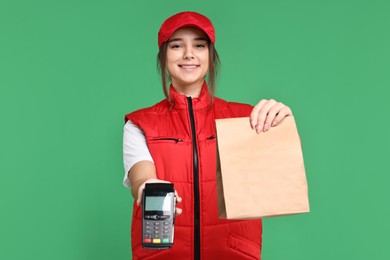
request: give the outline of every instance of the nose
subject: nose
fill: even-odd
[[[193,50],[192,46],[186,46],[185,49],[184,56],[183,58],[187,60],[193,59],[194,57]]]

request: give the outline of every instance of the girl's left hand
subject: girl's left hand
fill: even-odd
[[[258,104],[253,107],[250,117],[250,123],[252,128],[256,130],[257,133],[268,131],[272,127],[277,125],[286,117],[292,115],[292,112],[290,108],[282,103],[276,101],[272,99],[268,100],[264,99],[260,100]]]

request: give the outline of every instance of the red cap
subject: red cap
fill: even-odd
[[[188,26],[192,26],[200,29],[206,33],[210,40],[214,45],[215,41],[215,31],[213,26],[210,20],[205,16],[195,12],[182,12],[174,15],[165,20],[160,29],[158,35],[158,46],[160,47],[162,43],[168,40],[176,30],[182,27]]]

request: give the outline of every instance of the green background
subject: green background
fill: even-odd
[[[186,10],[198,11],[210,17],[217,30],[217,48],[223,63],[216,95],[228,100],[256,104],[261,98],[274,98],[289,105],[294,112],[302,140],[310,194],[311,214],[264,219],[263,259],[267,260],[376,259],[389,259],[390,203],[389,137],[390,35],[390,2],[386,0],[360,0],[194,1],[66,0],[60,1],[38,0],[0,0],[0,246],[0,259],[130,259],[129,233],[132,199],[128,190],[123,187],[122,145],[123,117],[125,113],[151,105],[163,98],[155,62],[157,51],[157,32],[163,20],[174,13]]]

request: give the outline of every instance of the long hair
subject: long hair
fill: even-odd
[[[217,51],[213,43],[209,41],[207,45],[209,50],[209,67],[208,72],[206,76],[207,78],[207,82],[208,90],[211,95],[213,102],[213,99],[215,92],[217,78],[218,72],[219,74],[220,60]],[[157,57],[157,67],[161,75],[162,85],[163,91],[166,98],[171,101],[169,89],[170,85],[168,82],[168,79],[170,82],[170,77],[166,68],[167,51],[168,45],[168,40],[167,42],[162,43],[159,49]]]

